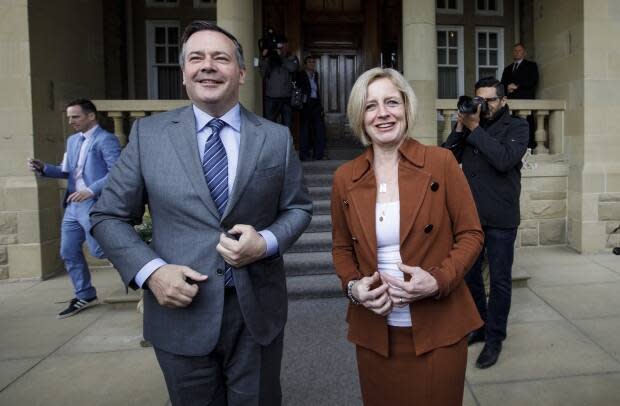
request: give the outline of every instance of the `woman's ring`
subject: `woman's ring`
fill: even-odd
[[[401,296],[399,299],[399,303],[402,304],[403,304],[403,299]]]

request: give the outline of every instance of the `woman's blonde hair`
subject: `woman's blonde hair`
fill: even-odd
[[[347,116],[354,135],[366,146],[371,144],[371,140],[365,132],[364,125],[364,115],[368,89],[369,85],[375,81],[382,78],[388,78],[400,92],[405,105],[406,129],[406,136],[413,139],[413,128],[415,124],[417,109],[417,99],[412,88],[404,77],[396,70],[389,68],[385,68],[376,67],[365,72],[357,79],[352,88],[348,102],[347,109]]]

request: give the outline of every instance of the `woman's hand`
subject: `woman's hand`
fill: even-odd
[[[351,289],[351,292],[354,298],[362,305],[377,314],[383,316],[387,315],[391,311],[392,305],[389,294],[387,293],[388,285],[382,282],[380,277],[379,272],[375,272],[371,277],[364,277],[354,283]],[[371,285],[381,281],[381,285],[371,290]]]
[[[402,307],[416,301],[427,297],[436,295],[438,292],[438,285],[436,280],[430,273],[419,267],[414,267],[403,264],[399,264],[399,270],[403,272],[411,275],[411,279],[408,281],[401,280],[386,274],[381,274],[381,278],[389,287],[387,292],[394,306]]]

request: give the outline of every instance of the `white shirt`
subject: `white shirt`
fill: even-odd
[[[93,141],[94,134],[98,130],[99,126],[95,125],[94,127],[85,132],[80,134],[85,138],[82,143],[79,154],[75,172],[74,177],[76,187],[76,191],[80,192],[86,190],[90,191],[94,196],[94,193],[88,188],[83,179],[83,174],[84,164],[86,159],[87,153]]]

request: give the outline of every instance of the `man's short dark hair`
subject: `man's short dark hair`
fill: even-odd
[[[92,113],[97,114],[97,110],[95,105],[94,104],[91,100],[82,98],[78,98],[71,101],[66,105],[66,109],[73,106],[80,106],[83,112],[87,114]]]
[[[485,77],[478,80],[475,84],[475,90],[484,87],[492,87],[496,88],[496,93],[498,97],[505,97],[505,92],[503,84],[493,76],[488,76],[490,77]]]
[[[188,40],[194,33],[202,31],[213,31],[218,32],[226,36],[234,43],[236,50],[236,57],[238,65],[241,69],[245,69],[244,59],[242,46],[235,36],[231,34],[231,33],[215,24],[201,20],[195,20],[186,27],[181,39],[182,49],[179,58],[179,62],[182,68],[184,67],[185,59],[185,45]]]
[[[522,47],[525,50],[527,50],[524,44],[520,42],[518,42],[514,44],[513,48],[516,48],[518,46]]]
[[[311,60],[316,60],[316,59],[313,55],[309,55],[304,58],[304,64],[305,64],[309,61],[307,60],[313,59]]]

